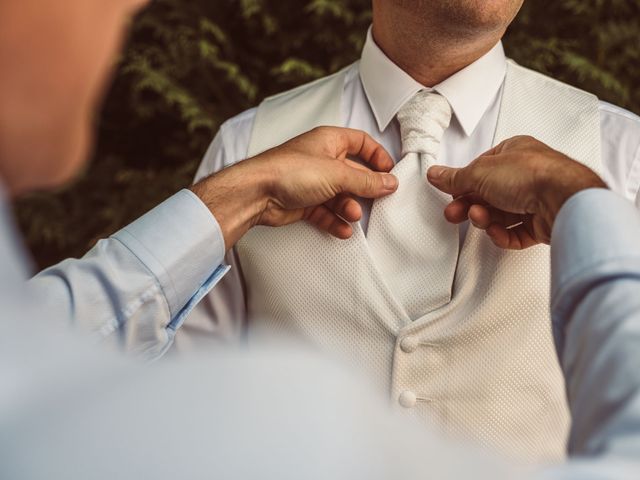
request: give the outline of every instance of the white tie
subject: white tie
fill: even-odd
[[[448,223],[443,216],[443,211],[450,198],[430,185],[426,180],[426,170],[436,162],[444,132],[449,126],[452,114],[450,105],[444,97],[433,91],[420,91],[400,109],[397,117],[401,127],[402,141],[402,158],[392,171],[399,179],[399,188],[393,195],[374,202],[370,219],[367,237],[373,257],[389,287],[413,321],[449,302],[458,258],[459,238],[457,226]]]

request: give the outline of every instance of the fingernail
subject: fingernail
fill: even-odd
[[[445,168],[440,166],[433,166],[428,169],[427,173],[427,177],[432,180],[435,180],[442,176],[445,170]]]
[[[393,190],[397,188],[398,182],[397,178],[394,175],[390,174],[387,174],[383,175],[383,186],[388,190]]]

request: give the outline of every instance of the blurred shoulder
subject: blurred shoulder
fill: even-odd
[[[257,111],[257,107],[254,107],[243,112],[227,120],[221,125],[220,130],[224,135],[235,135],[247,133],[250,134]]]
[[[640,189],[640,117],[632,112],[606,102],[601,101],[599,105],[601,127],[602,157],[605,179],[614,190],[632,200],[636,198]]]
[[[627,172],[631,167],[633,162],[637,160],[640,155],[640,116],[622,108],[606,102],[601,101],[599,105],[603,153],[606,162],[606,157],[614,157],[619,159],[618,161],[627,165]]]
[[[195,182],[209,175],[225,168],[246,158],[257,108],[252,108],[241,113],[229,119],[222,124],[207,150],[197,170],[195,177]]]
[[[599,101],[599,109],[603,128],[612,129],[610,130],[620,129],[625,130],[625,132],[638,134],[640,131],[640,116],[622,108],[604,101]]]
[[[196,180],[247,158],[258,107],[254,107],[239,114],[227,120],[223,123],[208,149],[196,175]],[[286,104],[291,100],[299,100],[304,92],[322,91],[323,86],[338,76],[344,76],[344,88],[348,92],[359,86],[358,61],[333,74],[310,82],[265,99],[265,102],[282,102]]]
[[[246,156],[249,144],[254,121],[257,111],[257,106],[239,114],[225,121],[220,128],[219,134],[222,138],[223,146],[232,157],[234,157],[234,162],[242,159]]]

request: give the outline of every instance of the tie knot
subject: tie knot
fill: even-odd
[[[400,124],[402,141],[402,155],[409,153],[429,154],[435,159],[439,151],[439,146],[445,131],[449,126],[452,114],[451,108],[447,100],[437,92],[422,90],[413,96],[399,111],[397,117]]]

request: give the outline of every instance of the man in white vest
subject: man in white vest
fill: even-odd
[[[256,327],[298,336],[324,349],[338,352],[366,372],[399,408],[453,436],[463,436],[524,461],[550,461],[563,457],[569,420],[563,382],[554,352],[549,324],[549,249],[544,245],[522,252],[503,252],[469,223],[448,224],[441,213],[449,198],[426,183],[425,172],[434,162],[459,168],[508,137],[525,134],[534,136],[602,174],[612,189],[634,201],[640,187],[640,119],[587,93],[521,67],[506,59],[500,39],[522,4],[521,0],[474,1],[470,0],[373,0],[373,21],[360,60],[333,75],[269,99],[223,124],[198,171],[198,179],[319,125],[347,126],[367,131],[393,155],[400,184],[398,192],[385,200],[357,203],[347,196],[340,199],[353,222],[343,227],[349,239],[343,243],[302,224],[280,229],[256,228],[226,255],[232,269],[219,286],[193,313],[178,337],[178,348],[193,348],[195,343],[210,347],[210,339],[250,337]]]

